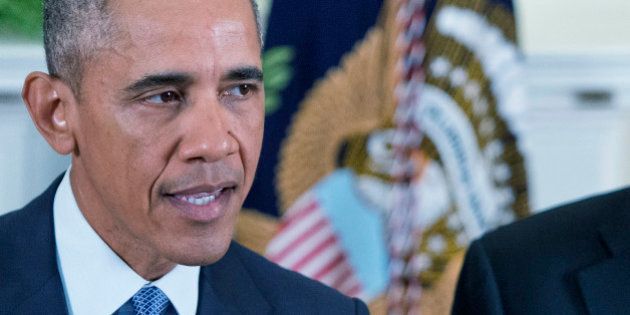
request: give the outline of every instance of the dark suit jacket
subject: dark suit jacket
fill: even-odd
[[[199,283],[199,296],[198,313],[203,314],[368,314],[367,308],[361,301],[343,296],[336,291],[293,272],[281,268],[258,255],[233,242],[225,256],[214,264],[201,268]],[[0,314],[66,314],[67,310],[63,288],[57,264],[52,211],[54,195],[61,179],[61,176],[42,194],[22,209],[0,217]]]
[[[630,314],[630,189],[626,189],[560,207],[534,216],[490,233],[472,243],[467,253],[457,288],[452,314]]]

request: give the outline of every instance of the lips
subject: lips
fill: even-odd
[[[236,186],[230,183],[226,183],[219,185],[201,185],[164,194],[170,203],[182,217],[188,220],[199,222],[210,222],[221,217],[228,211],[231,198]]]

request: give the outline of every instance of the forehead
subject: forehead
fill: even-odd
[[[136,66],[151,63],[155,66],[156,60],[167,58],[160,61],[163,66],[169,66],[168,61],[181,66],[199,67],[190,61],[201,62],[203,58],[212,59],[213,63],[220,63],[221,59],[244,60],[252,60],[257,63],[260,49],[254,15],[249,0],[149,0],[114,0],[108,4],[118,33],[115,42],[115,53],[126,58]]]
[[[110,0],[109,7],[114,15],[130,22],[136,21],[145,24],[149,24],[153,22],[154,26],[194,26],[199,22],[208,24],[213,21],[224,20],[235,20],[255,26],[255,19],[251,5],[250,0],[179,0],[175,1],[169,0]],[[176,25],[181,21],[185,25]],[[163,22],[169,22],[169,25],[164,25]]]

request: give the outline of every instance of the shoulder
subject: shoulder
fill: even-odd
[[[339,314],[367,314],[367,309],[364,303],[356,299],[352,299],[321,283],[305,277],[295,272],[285,269],[244,247],[234,242],[229,250],[238,257],[258,288],[269,302],[279,309],[291,309],[320,310],[316,313]]]
[[[499,228],[485,235],[480,241],[486,249],[501,248],[512,248],[521,250],[531,248],[535,248],[538,254],[558,254],[559,249],[584,242],[589,242],[596,238],[600,227],[621,220],[625,220],[626,210],[630,205],[630,187],[612,192],[588,198],[567,204],[545,211],[522,220]]]
[[[21,209],[10,212],[0,217],[0,280],[0,313],[2,313],[2,306],[12,307],[18,304],[31,294],[41,288],[42,282],[46,281],[57,274],[55,257],[52,213],[53,195],[59,181],[55,181],[48,190]],[[12,285],[2,285],[6,283]]]
[[[610,252],[603,239],[601,232],[603,228],[613,226],[617,229],[629,223],[627,210],[630,205],[630,189],[625,189],[560,206],[487,233],[470,245],[459,278],[454,305],[454,314],[501,314],[505,313],[524,314],[554,313],[572,314],[582,309],[582,303],[575,298],[581,295],[575,277],[578,272],[609,257]]]
[[[52,224],[50,211],[52,202],[46,195],[41,195],[22,208],[0,216],[0,249],[5,250],[12,248],[16,250],[30,248],[24,242],[41,240],[42,234],[46,232],[50,224]]]
[[[4,249],[11,244],[17,243],[21,246],[23,241],[30,239],[37,240],[42,240],[42,237],[47,237],[51,235],[49,233],[52,228],[52,209],[56,190],[63,176],[63,174],[56,178],[46,190],[22,208],[10,212],[0,216],[0,248]]]

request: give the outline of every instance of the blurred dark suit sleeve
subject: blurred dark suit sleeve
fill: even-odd
[[[500,295],[497,287],[494,273],[490,264],[482,243],[477,240],[471,244],[466,255],[464,263],[457,286],[453,305],[452,314],[486,314],[490,315],[499,314],[504,314],[502,308]]]
[[[595,315],[630,314],[630,232],[630,189],[626,188],[557,207],[489,232],[471,244],[465,259],[454,298],[453,314],[520,314],[524,315],[541,314],[588,314]]]

